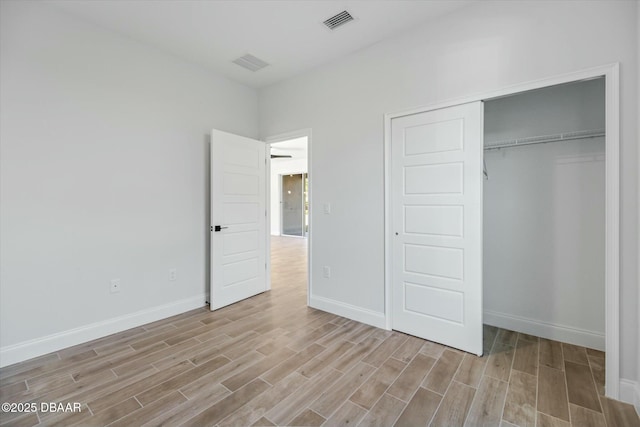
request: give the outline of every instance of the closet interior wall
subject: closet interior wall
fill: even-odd
[[[605,346],[605,143],[604,136],[489,150],[484,151],[487,176],[484,182],[484,235],[483,239],[484,323],[603,350]],[[605,129],[605,81],[601,78],[537,90],[485,102],[485,147],[493,142],[580,131]]]

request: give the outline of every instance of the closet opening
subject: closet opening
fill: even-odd
[[[483,264],[483,306],[485,324],[587,348],[588,359],[599,393],[604,395],[605,305],[606,202],[605,107],[606,101],[605,78],[601,77],[537,89],[484,101]]]
[[[417,281],[402,276],[404,266],[403,251],[396,251],[400,235],[407,234],[398,219],[408,218],[402,211],[403,205],[413,205],[417,191],[432,198],[431,214],[411,217],[426,219],[411,230],[412,234],[431,234],[432,246],[442,246],[442,241],[458,242],[466,236],[480,236],[456,263],[430,263],[456,273],[465,265],[479,267],[457,277],[465,286],[452,289],[464,297],[466,290],[479,291],[478,297],[465,299],[461,307],[470,307],[482,314],[465,316],[464,326],[470,328],[469,339],[488,338],[497,327],[522,332],[523,340],[532,339],[534,334],[542,337],[538,355],[549,349],[549,341],[553,340],[556,354],[561,341],[559,352],[575,359],[575,345],[581,345],[581,364],[598,368],[595,362],[601,362],[604,368],[597,372],[600,393],[605,382],[605,397],[618,399],[620,395],[620,150],[619,65],[615,63],[509,86],[480,94],[385,114],[385,327],[398,330],[398,312],[407,311],[402,302],[415,302],[395,290]],[[463,227],[451,227],[462,220],[462,215],[442,214],[444,202],[457,206],[470,221]],[[438,342],[431,328],[424,328],[413,335]],[[410,195],[401,186],[408,171],[411,179]],[[460,111],[473,110],[480,104],[479,125],[475,124],[478,114],[465,115]],[[459,200],[468,194],[471,203],[466,211]],[[432,286],[443,285],[442,276],[433,275]],[[437,168],[415,167],[419,161],[433,165]],[[421,145],[410,139],[421,135],[426,142]],[[411,200],[397,200],[397,194],[411,196]],[[462,177],[468,177],[467,185],[460,184]],[[412,127],[409,140],[404,129]],[[466,122],[471,128],[460,132]],[[424,123],[411,123],[411,117]],[[442,314],[441,305],[434,307]],[[436,184],[447,188],[431,188]]]

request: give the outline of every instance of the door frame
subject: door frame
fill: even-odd
[[[307,306],[309,306],[312,287],[312,266],[311,262],[312,256],[312,234],[313,203],[312,194],[312,132],[311,128],[306,128],[274,135],[262,139],[270,148],[271,144],[303,137],[307,137],[307,170],[308,188],[309,216],[308,223],[309,229],[307,237]],[[267,205],[267,224],[271,224],[271,161],[270,156],[266,156],[267,161],[266,174],[269,184],[266,191]],[[267,286],[269,291],[271,288],[271,282],[270,278],[271,272],[271,259],[270,255],[271,231],[269,226],[266,231],[267,265],[267,273],[268,277]]]
[[[477,101],[485,101],[537,89],[599,77],[605,77],[605,123],[606,129],[605,144],[605,334],[606,368],[605,395],[618,400],[620,393],[620,372],[619,365],[620,349],[619,272],[620,260],[619,251],[620,233],[619,229],[620,201],[620,185],[619,124],[620,120],[619,105],[619,63],[605,65],[508,86],[504,88],[391,113],[384,114],[384,219],[385,317],[386,328],[390,330],[392,325],[391,313],[392,307],[392,260],[391,187],[391,121],[395,118]]]

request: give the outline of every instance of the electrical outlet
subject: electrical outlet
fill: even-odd
[[[173,268],[169,269],[168,277],[169,281],[176,281],[177,279],[177,270],[176,268]]]
[[[328,266],[323,266],[323,277],[326,278],[330,278],[331,276],[331,268]]]
[[[110,284],[110,292],[112,293],[116,293],[120,292],[121,286],[121,279],[111,279]]]
[[[331,203],[324,203],[323,210],[324,210],[324,214],[331,214]]]

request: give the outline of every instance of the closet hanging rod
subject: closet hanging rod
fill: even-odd
[[[605,129],[598,129],[594,130],[576,131],[549,135],[537,136],[492,142],[485,142],[484,146],[484,150],[488,150],[512,147],[517,146],[554,142],[590,138],[601,137],[605,136]]]

